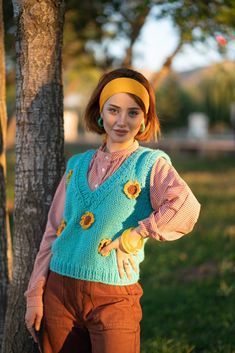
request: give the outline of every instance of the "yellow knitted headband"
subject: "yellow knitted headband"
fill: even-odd
[[[120,93],[129,93],[133,94],[137,96],[141,99],[145,106],[146,113],[148,113],[149,107],[149,95],[147,89],[139,82],[134,79],[123,77],[121,78],[117,78],[112,80],[106,84],[101,92],[99,101],[100,111],[101,112],[103,108],[104,104],[109,98],[115,94]]]

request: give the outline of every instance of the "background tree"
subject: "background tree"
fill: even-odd
[[[172,53],[167,57],[160,70],[153,75],[152,80],[152,84],[156,87],[163,78],[168,74],[175,56],[188,44],[193,45],[202,42],[212,46],[220,52],[225,51],[215,39],[216,34],[220,33],[226,37],[228,41],[234,37],[234,33],[235,25],[233,19],[235,15],[235,3],[230,0],[201,0],[197,1],[189,0],[176,0],[166,1],[156,0],[134,1],[113,0],[109,2],[103,1],[96,5],[94,1],[88,1],[87,6],[93,10],[88,27],[84,25],[87,21],[83,22],[83,30],[87,34],[92,34],[89,38],[84,38],[84,48],[87,52],[92,51],[96,65],[105,68],[124,65],[131,66],[133,63],[134,46],[140,38],[142,28],[149,19],[157,21],[163,18],[169,18],[172,22],[178,37],[178,43]],[[68,6],[70,14],[66,19],[70,22],[69,18],[73,18],[74,24],[72,27],[74,31],[74,39],[79,36],[75,34],[79,25],[75,25],[77,16],[76,14],[85,5],[80,5],[80,9],[78,7],[73,0],[68,0]],[[112,53],[110,49],[116,43],[120,48],[120,43],[125,43],[122,55],[118,58],[116,52]],[[85,18],[82,11],[79,12],[83,19]],[[98,35],[93,35],[95,30]]]
[[[157,109],[159,118],[164,131],[186,126],[187,124],[188,115],[192,112],[200,110],[198,101],[187,90],[182,87],[180,80],[180,76],[175,73],[171,73],[168,77],[163,83],[160,87],[157,94]]]
[[[8,284],[11,278],[11,263],[12,259],[11,248],[11,238],[10,231],[8,214],[6,206],[6,191],[5,187],[6,175],[6,138],[7,124],[6,101],[5,67],[4,48],[4,32],[2,0],[0,0],[0,351],[1,349],[6,308],[7,296],[7,290]]]
[[[152,81],[153,86],[156,87],[159,81],[160,81],[168,74],[175,56],[182,50],[185,45],[189,44],[194,45],[198,43],[207,43],[210,47],[209,40],[211,38],[215,39],[216,34],[220,33],[230,40],[234,37],[235,24],[233,20],[235,13],[235,5],[234,1],[228,0],[209,0],[205,1],[201,0],[197,1],[189,0],[173,0],[168,2],[160,1],[159,6],[156,12],[156,19],[166,17],[170,17],[177,33],[178,33],[178,44],[173,52],[165,61],[160,71],[153,76]],[[221,46],[214,39],[214,44],[217,45],[217,50],[221,52]]]
[[[22,353],[32,352],[33,348],[24,324],[25,306],[25,299],[23,294],[26,289],[33,265],[46,224],[48,211],[56,188],[64,170],[63,110],[63,94],[61,72],[61,57],[64,14],[64,0],[20,1],[13,1],[17,29],[16,36],[16,93],[17,97],[16,106],[16,117],[17,121],[16,144],[15,189],[14,218],[14,258],[13,277],[9,293],[2,352],[7,353],[13,352]]]
[[[71,88],[77,83],[71,84],[77,81],[82,88],[90,81],[96,81],[97,75],[94,71],[94,67],[99,70],[106,70],[113,67],[122,66],[132,66],[135,53],[135,45],[140,41],[142,28],[148,20],[157,21],[166,17],[171,20],[178,38],[178,42],[174,50],[165,60],[161,68],[152,77],[152,84],[156,89],[169,73],[175,56],[188,45],[195,45],[203,42],[219,52],[225,52],[226,48],[217,43],[215,37],[219,33],[225,36],[228,41],[234,37],[235,23],[234,25],[235,3],[231,0],[201,0],[197,1],[189,0],[173,0],[169,1],[155,0],[134,1],[114,0],[110,1],[104,0],[98,2],[94,0],[83,1],[70,0],[66,1],[66,15],[64,35],[64,48],[65,90],[68,84]],[[88,73],[90,80],[85,79],[77,78],[77,71]],[[6,10],[6,15],[9,19],[8,32],[12,30],[12,22],[10,18],[10,9]],[[119,46],[119,54],[110,48]]]
[[[210,72],[202,81],[200,84],[200,89],[202,105],[203,109],[208,116],[210,122],[212,126],[221,123],[228,125],[230,124],[230,109],[231,105],[235,100],[235,76],[234,65],[230,65],[228,63],[223,65],[219,64],[214,67]]]
[[[205,113],[208,116],[211,128],[216,127],[222,131],[231,125],[230,114],[231,106],[235,100],[235,63],[231,62],[225,62],[212,65],[210,67],[198,69],[185,73],[171,73],[159,88],[157,94],[157,109],[164,131],[186,126],[189,114],[196,111]]]

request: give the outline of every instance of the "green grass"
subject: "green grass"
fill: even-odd
[[[141,325],[141,353],[235,353],[235,211],[235,157],[202,158],[191,156],[172,156],[172,162],[180,174],[188,183],[202,205],[200,218],[192,233],[175,242],[169,242],[162,243],[151,240],[147,243],[145,260],[141,267],[141,281],[144,291],[144,295],[141,301],[143,309],[143,317]],[[13,194],[14,166],[14,156],[10,155],[7,162],[9,166],[7,192],[8,198],[12,198]],[[76,149],[66,151],[67,154],[75,153]]]
[[[144,291],[144,295],[142,299],[143,315],[142,326],[142,353],[187,353],[191,352],[218,353],[235,353],[235,286],[234,282],[235,268],[235,185],[235,166],[234,157],[222,157],[213,159],[187,158],[177,156],[172,162],[181,175],[188,183],[201,203],[202,208],[199,220],[193,232],[177,241],[168,243],[161,243],[150,240],[146,247],[146,258],[142,266],[142,275],[141,280]]]

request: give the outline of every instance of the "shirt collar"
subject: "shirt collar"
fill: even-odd
[[[112,160],[126,156],[126,157],[135,151],[139,148],[139,144],[137,140],[135,140],[133,144],[129,147],[127,149],[119,150],[121,151],[109,152],[105,151],[106,143],[103,143],[100,147],[97,152],[97,156],[101,158],[105,158],[106,156],[108,157]]]

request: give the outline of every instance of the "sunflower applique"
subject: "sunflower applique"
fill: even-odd
[[[141,191],[141,189],[140,184],[135,180],[136,181],[129,180],[124,186],[124,191],[127,197],[131,199],[136,199],[139,195]]]
[[[66,226],[66,221],[63,219],[62,219],[58,228],[57,227],[56,235],[59,236],[62,232]]]
[[[110,255],[110,251],[106,252],[108,253],[102,254],[100,252],[105,246],[106,246],[112,242],[112,240],[110,239],[102,239],[99,244],[98,249],[98,253],[100,253],[102,256],[106,257]]]
[[[88,211],[81,217],[80,224],[83,229],[87,229],[90,228],[92,224],[93,224],[95,220],[94,215],[90,212]]]
[[[73,170],[69,170],[68,174],[66,176],[66,184],[68,184],[73,173]]]

